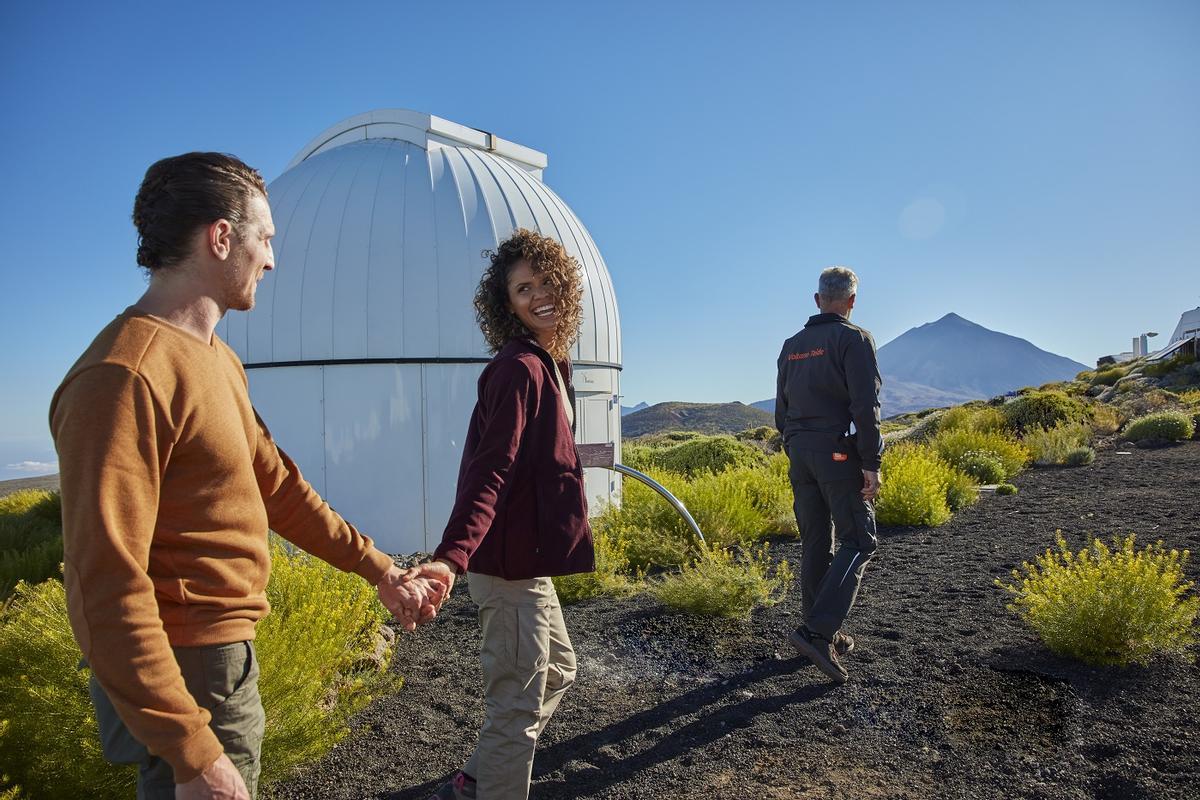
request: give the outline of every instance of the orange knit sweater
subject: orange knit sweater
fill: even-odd
[[[60,460],[67,600],[73,633],[95,675],[134,736],[173,767],[179,784],[195,777],[220,756],[222,747],[208,726],[210,716],[189,695],[170,647],[221,644],[254,638],[256,622],[269,612],[265,591],[269,573],[268,528],[344,571],[353,571],[375,585],[393,563],[319,497],[286,454],[277,447],[250,403],[245,374],[235,353],[214,335],[209,345],[163,320],[129,309],[107,326],[70,370],[52,400],[49,418]]]

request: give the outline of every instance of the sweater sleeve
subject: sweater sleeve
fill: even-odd
[[[859,452],[864,470],[879,471],[883,449],[881,430],[879,395],[882,383],[878,367],[874,343],[869,334],[864,332],[859,336],[853,336],[844,359],[847,388],[850,396],[850,410],[855,427]]]
[[[375,586],[394,563],[390,557],[376,548],[371,539],[344,520],[311,486],[292,459],[276,445],[266,426],[256,412],[258,437],[254,460],[254,468],[271,529],[292,543],[343,571],[356,573]]]
[[[150,550],[156,524],[161,479],[173,445],[172,431],[143,377],[122,366],[103,364],[87,368],[69,380],[56,396],[51,409],[51,426],[60,462],[64,549],[64,575],[70,624],[84,656],[122,721],[138,741],[171,765],[179,783],[194,779],[220,756],[224,749],[208,725],[211,716],[190,696],[161,622],[154,587],[148,572]]]
[[[519,359],[496,361],[480,396],[480,440],[461,470],[455,504],[435,557],[445,559],[454,564],[459,575],[466,571],[470,558],[484,538],[495,517],[497,506],[507,487],[507,478],[516,460],[530,410],[529,403],[536,394],[533,374],[529,366]]]

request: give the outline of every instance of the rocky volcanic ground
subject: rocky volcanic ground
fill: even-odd
[[[1106,448],[1088,468],[1032,470],[1018,479],[1019,496],[986,498],[939,529],[886,529],[847,630],[857,637],[858,649],[847,658],[851,682],[835,688],[813,667],[791,655],[783,639],[798,622],[799,594],[741,624],[669,614],[646,596],[625,600],[598,599],[566,608],[566,618],[580,661],[579,678],[543,737],[534,769],[533,798],[1014,798],[1194,799],[1200,791],[1200,666],[1163,658],[1144,668],[1091,668],[1052,656],[1013,613],[992,581],[1051,545],[1057,528],[1077,547],[1089,536],[1137,533],[1140,542],[1161,538],[1170,546],[1200,551],[1200,442],[1123,455]],[[377,702],[355,719],[352,733],[335,751],[297,777],[263,792],[268,800],[379,798],[421,800],[468,757],[481,719],[478,627],[473,607],[461,586],[436,622],[400,639],[393,667],[407,678],[400,693]],[[774,547],[775,554],[798,562],[800,545],[787,540]],[[1197,578],[1200,560],[1188,566],[1189,578]]]

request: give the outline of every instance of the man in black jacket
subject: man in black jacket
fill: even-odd
[[[866,564],[877,547],[873,502],[879,490],[882,449],[879,395],[881,381],[871,334],[848,321],[855,303],[858,279],[853,271],[841,266],[823,270],[815,300],[821,313],[811,317],[802,330],[786,341],[779,357],[775,415],[790,461],[790,477],[802,545],[800,576],[804,622],[788,640],[835,682],[844,683],[848,674],[838,658],[853,649],[853,639],[839,631],[854,603]],[[835,531],[838,544],[836,555],[832,551]]]

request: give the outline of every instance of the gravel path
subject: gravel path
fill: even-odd
[[[1090,535],[1135,534],[1199,553],[1187,571],[1196,580],[1200,563],[1199,442],[1157,450],[1101,451],[1092,466],[1068,470],[1033,470],[1018,478],[1019,496],[987,498],[939,529],[886,529],[847,629],[859,643],[848,660],[851,682],[834,688],[807,662],[791,657],[783,638],[798,623],[799,591],[775,608],[758,611],[749,623],[716,622],[669,614],[648,598],[599,599],[566,608],[566,621],[581,662],[578,679],[539,744],[532,798],[916,798],[1193,799],[1200,784],[1200,667],[1170,658],[1126,670],[1087,667],[1052,656],[1011,612],[992,581],[1051,545],[1057,528],[1077,547]],[[393,667],[408,680],[397,695],[378,701],[355,719],[351,735],[327,757],[292,780],[263,792],[267,800],[378,798],[421,800],[469,755],[481,717],[478,627],[473,607],[461,586],[435,623],[400,639]],[[783,540],[774,555],[798,561],[799,544]]]

